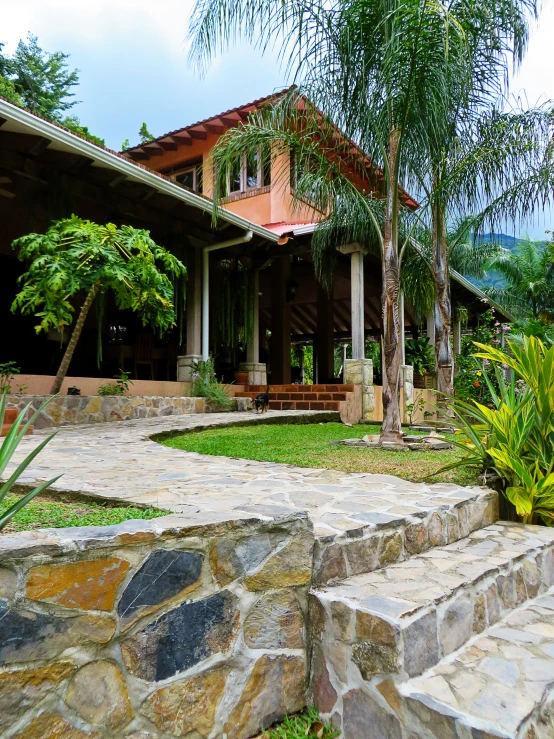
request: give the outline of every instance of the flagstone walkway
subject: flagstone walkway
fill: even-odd
[[[216,514],[227,518],[244,517],[245,513],[255,517],[270,518],[297,510],[307,510],[314,523],[316,536],[328,541],[337,536],[357,537],[373,528],[401,526],[409,519],[426,517],[434,510],[450,510],[473,500],[490,498],[490,492],[483,488],[460,487],[453,484],[418,484],[388,475],[353,473],[296,467],[291,465],[203,455],[170,448],[151,440],[151,436],[171,431],[183,431],[257,420],[253,412],[213,414],[195,414],[62,428],[19,481],[27,486],[63,473],[63,477],[54,485],[55,489],[156,506],[193,517]],[[24,439],[12,461],[18,463],[43,439],[47,432],[42,430]],[[270,411],[264,418],[318,416],[317,412]]]

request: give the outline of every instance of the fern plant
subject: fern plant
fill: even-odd
[[[30,403],[22,410],[2,441],[0,448],[0,480],[5,471],[22,438],[51,399],[49,399],[25,422],[24,420],[31,406]],[[56,431],[43,440],[18,466],[6,481],[0,486],[0,504],[4,500],[16,484],[24,471],[57,433]],[[21,509],[35,497],[61,478],[61,474],[39,485],[21,498],[0,515],[0,531],[6,526],[15,515]],[[0,419],[4,420],[7,401],[6,395],[2,394],[0,398]]]

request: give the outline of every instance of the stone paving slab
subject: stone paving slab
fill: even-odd
[[[470,737],[485,739],[500,737],[507,739],[551,739],[554,735],[554,588],[544,595],[528,602],[513,611],[505,618],[420,677],[410,680],[399,687],[411,716],[409,724],[414,736],[423,738]]]
[[[390,475],[366,474],[296,467],[291,465],[203,455],[170,448],[151,440],[152,436],[170,432],[187,431],[239,423],[298,418],[327,418],[329,414],[315,412],[271,411],[258,420],[253,412],[196,414],[62,428],[20,479],[21,484],[30,485],[63,473],[63,477],[54,485],[54,489],[156,506],[175,512],[193,515],[215,513],[233,516],[247,514],[267,519],[302,509],[308,511],[314,523],[316,536],[323,540],[331,541],[338,537],[350,539],[378,529],[402,526],[409,520],[425,517],[438,510],[444,511],[459,507],[470,501],[485,500],[495,495],[484,488],[461,487],[453,484],[430,484],[409,482]],[[45,430],[23,440],[14,457],[8,473],[44,438]]]

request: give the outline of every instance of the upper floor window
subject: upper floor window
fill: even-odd
[[[271,162],[269,152],[269,147],[266,150],[258,149],[247,154],[243,154],[227,172],[226,189],[227,194],[231,195],[236,193],[245,192],[267,186],[271,184]]]
[[[196,163],[182,169],[172,175],[174,181],[184,186],[188,189],[198,193],[202,193],[202,167],[201,163]]]

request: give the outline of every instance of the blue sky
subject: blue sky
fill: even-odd
[[[61,50],[71,55],[70,63],[80,70],[79,103],[73,110],[93,133],[105,139],[107,146],[118,149],[125,138],[135,141],[142,121],[146,121],[151,132],[157,135],[266,95],[287,83],[274,53],[262,54],[244,43],[216,59],[203,79],[187,62],[186,34],[193,0],[13,0],[2,11],[0,40],[6,43],[5,51],[12,52],[18,41],[30,31],[37,35],[41,46],[50,51]],[[554,78],[552,60],[552,39],[554,35],[554,8],[550,5],[532,29],[530,48],[522,68],[512,82],[512,93],[520,95],[531,104],[554,98]],[[537,239],[551,226],[550,217],[522,227]]]

